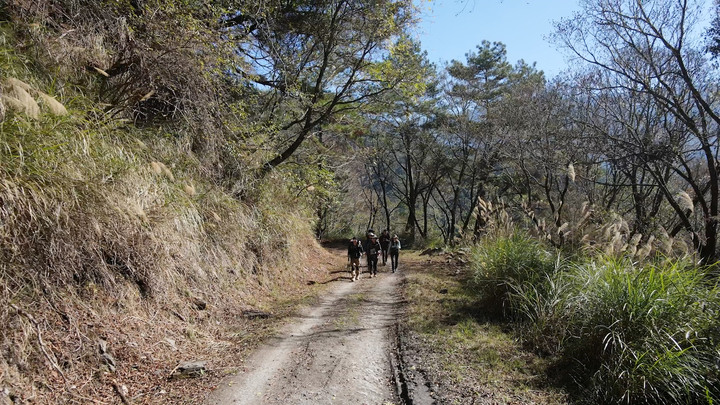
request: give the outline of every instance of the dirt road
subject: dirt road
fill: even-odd
[[[399,287],[401,275],[389,272],[389,262],[377,277],[371,279],[366,272],[358,282],[350,282],[349,273],[337,273],[339,277],[318,306],[308,309],[286,325],[278,336],[255,353],[237,375],[223,381],[222,386],[211,395],[206,403],[215,405],[262,404],[400,404],[392,364],[393,349],[390,336],[400,309]]]

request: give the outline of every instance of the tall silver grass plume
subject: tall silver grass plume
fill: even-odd
[[[583,201],[583,202],[581,205],[581,213],[585,213],[589,211],[590,204],[589,201]]]
[[[4,83],[7,94],[2,95],[3,102],[8,105],[8,107],[18,112],[23,113],[29,117],[38,119],[40,110],[39,106],[33,97],[28,92],[32,90],[31,86],[15,78],[7,78]]]
[[[638,245],[640,241],[642,238],[642,234],[638,233],[633,235],[624,249],[626,249],[627,252],[629,256],[634,257],[636,254],[638,250]]]
[[[660,227],[660,231],[661,249],[663,253],[667,256],[671,254],[673,250],[674,240],[667,232],[664,227]]]
[[[678,203],[683,209],[688,210],[692,213],[694,210],[694,204],[692,199],[687,192],[683,191],[682,191],[677,194],[678,202]]]
[[[109,74],[104,70],[98,67],[93,66],[93,69],[100,74],[105,77],[109,77]]]
[[[2,97],[2,93],[0,93],[0,122],[2,122],[4,120],[5,116],[5,108]]]
[[[654,240],[654,236],[651,236],[645,244],[639,249],[638,250],[636,255],[635,256],[636,259],[640,261],[644,260],[651,252],[652,250],[652,244]]]
[[[614,255],[614,246],[612,243],[608,243],[605,247],[604,252],[606,255],[610,256]]]
[[[156,162],[159,166],[162,174],[169,178],[169,179],[174,181],[174,176],[172,172],[170,170],[164,163],[160,162]]]
[[[146,222],[148,221],[148,218],[143,208],[138,202],[131,204],[129,208],[131,213],[138,217],[141,221]]]
[[[17,98],[2,94],[0,97],[0,102],[7,106],[7,110],[14,111],[20,113],[24,113],[25,107]]]
[[[633,246],[628,245],[630,244],[626,244],[621,248],[620,252],[625,252],[631,256],[634,256],[637,250],[637,247]]]
[[[32,90],[32,86],[18,79],[13,77],[9,77],[5,81],[8,87],[12,88],[13,87],[18,87],[26,91],[26,92],[30,92]]]
[[[577,225],[577,228],[579,228],[585,225],[590,218],[593,212],[592,210],[586,210],[584,214],[580,220]]]
[[[620,226],[618,230],[622,233],[626,234],[630,232],[630,229],[628,223],[622,218],[620,218]]]
[[[170,169],[165,166],[163,172],[169,179],[175,181],[173,173],[170,170]]]
[[[624,246],[622,239],[622,234],[618,231],[616,231],[613,236],[613,238],[610,243],[610,250],[612,254],[617,253],[621,251],[623,244]]]
[[[603,238],[606,240],[611,240],[616,231],[616,226],[615,222],[610,224],[606,225],[605,231],[603,233]]]
[[[29,117],[36,119],[40,116],[40,108],[38,104],[35,100],[27,91],[20,87],[14,86],[13,88],[13,92],[15,96],[23,105],[25,109],[24,113]]]
[[[151,167],[153,171],[157,174],[162,174],[163,172],[161,165],[161,163],[154,161],[152,162],[151,163]]]
[[[478,204],[478,208],[479,207],[483,210],[487,210],[487,202],[480,197],[479,196],[477,200]]]
[[[569,227],[569,223],[568,222],[564,222],[558,229],[557,232],[558,234],[562,234],[567,231]]]
[[[569,163],[567,168],[567,172],[569,179],[573,182],[575,182],[576,175],[573,163]]]
[[[63,116],[68,114],[66,107],[61,103],[51,96],[42,92],[38,92],[43,103],[50,111],[51,114],[58,116]]]
[[[504,210],[500,212],[500,219],[501,221],[506,223],[510,221],[510,219],[509,215],[506,210],[505,212]]]

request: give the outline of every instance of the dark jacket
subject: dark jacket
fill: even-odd
[[[348,256],[351,258],[360,258],[364,252],[363,247],[360,241],[358,241],[357,245],[354,245],[351,241],[348,248]]]
[[[369,246],[367,248],[367,255],[368,259],[373,260],[377,260],[377,256],[381,251],[381,247],[380,243],[376,241],[373,245],[372,241]]]
[[[387,250],[390,244],[391,240],[389,233],[382,233],[380,236],[379,241],[381,245],[384,250]]]

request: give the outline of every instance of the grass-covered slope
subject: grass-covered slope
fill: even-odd
[[[209,360],[211,369],[222,370],[269,325],[265,322],[244,320],[241,311],[249,309],[271,310],[300,296],[300,286],[319,272],[307,264],[307,256],[320,254],[311,236],[309,219],[281,177],[271,175],[233,192],[208,161],[191,147],[197,134],[181,121],[140,127],[119,115],[108,114],[91,85],[98,72],[88,72],[72,78],[49,74],[39,61],[48,62],[40,52],[15,36],[18,25],[0,22],[0,281],[0,403],[115,403],[123,397],[134,403],[196,403],[202,391],[182,382],[167,381],[171,370],[182,360]]]

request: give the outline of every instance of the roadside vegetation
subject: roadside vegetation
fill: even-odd
[[[717,360],[719,351],[717,318],[720,308],[716,267],[698,267],[686,258],[672,259],[659,255],[638,263],[626,254],[576,253],[558,250],[520,230],[493,232],[471,247],[434,258],[405,252],[403,270],[406,274],[407,322],[411,346],[421,354],[423,371],[443,403],[468,403],[471,398],[510,404],[533,403],[626,404],[711,404],[717,402],[720,391]],[[465,251],[470,258],[467,266],[449,257]]]
[[[572,257],[540,244],[525,234],[517,233],[486,238],[473,251],[473,278],[471,282],[479,298],[490,305],[503,319],[513,324],[513,329],[526,348],[552,359],[556,370],[547,373],[573,391],[574,402],[591,404],[642,403],[687,404],[711,404],[718,401],[720,390],[718,375],[718,329],[716,320],[720,305],[716,269],[712,267],[698,267],[686,258],[675,259],[659,256],[639,262],[624,254],[614,255],[601,254]]]
[[[309,145],[292,164],[279,165],[294,154],[281,152],[293,138],[300,142],[341,105],[348,111],[362,91],[377,93],[404,82],[404,76],[390,78],[379,55],[391,40],[399,40],[404,22],[389,26],[371,25],[377,32],[326,46],[324,57],[316,53],[328,30],[370,30],[367,9],[349,9],[347,4],[316,4],[315,22],[301,21],[272,6],[252,15],[247,4],[222,2],[69,0],[65,1],[12,1],[0,3],[0,371],[0,403],[201,403],[207,391],[225,375],[235,371],[247,352],[273,333],[273,328],[300,303],[312,301],[334,260],[314,239],[314,211],[336,183],[332,171],[318,163],[335,152],[320,144]],[[345,68],[311,80],[319,71],[301,67],[293,73],[267,72],[283,77],[282,84],[253,70],[269,59],[297,56],[263,40],[290,45],[292,35],[316,36],[302,62],[313,65],[317,59],[343,67],[358,47],[367,51],[350,76]],[[205,361],[204,379],[176,379],[177,366],[186,361]],[[348,94],[325,100],[325,90],[345,77]],[[282,39],[249,28],[260,19],[266,24],[256,30],[275,30]],[[335,12],[344,22],[327,21],[328,7],[340,7]],[[395,9],[374,8],[376,23]],[[285,32],[289,19],[298,25],[293,32]],[[304,86],[308,80],[317,84],[313,90]],[[392,74],[403,72],[397,64]]]
[[[567,397],[563,389],[552,385],[548,376],[552,361],[546,356],[539,355],[521,344],[517,339],[512,323],[492,315],[492,307],[487,305],[474,287],[473,280],[474,273],[470,267],[447,262],[444,256],[431,258],[407,252],[403,255],[401,272],[405,275],[404,295],[408,303],[405,321],[407,332],[408,351],[419,354],[418,366],[429,381],[433,394],[440,404],[485,403],[519,404],[567,404]]]
[[[113,402],[119,388],[135,403],[196,403],[203,392],[167,378],[181,361],[215,359],[208,367],[220,376],[250,348],[271,332],[274,320],[247,321],[242,311],[271,311],[278,319],[291,311],[292,303],[316,290],[299,289],[310,279],[320,279],[322,269],[296,265],[312,254],[325,257],[318,246],[304,238],[312,233],[305,211],[298,208],[280,177],[247,191],[247,197],[258,203],[243,202],[208,176],[202,160],[186,146],[190,136],[177,128],[135,128],[126,120],[113,119],[77,89],[34,74],[27,61],[16,51],[7,25],[0,25],[5,42],[0,45],[0,58],[4,95],[23,102],[19,107],[33,112],[34,117],[10,108],[0,126],[0,318],[2,341],[0,372],[4,400],[20,403],[74,403],[94,401]]]

